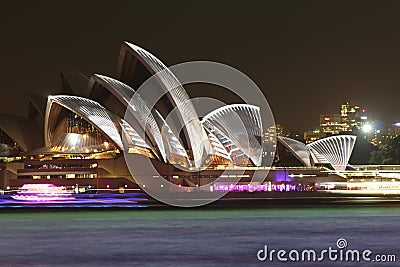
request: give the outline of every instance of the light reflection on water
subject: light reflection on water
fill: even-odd
[[[97,194],[74,194],[74,199],[53,200],[49,201],[43,200],[16,200],[11,197],[11,195],[0,195],[0,209],[5,209],[9,210],[14,209],[26,209],[47,208],[62,208],[66,209],[71,208],[114,208],[118,207],[125,208],[147,208],[146,203],[148,199],[144,194],[137,193],[115,194]]]
[[[297,249],[312,248],[318,250],[333,246],[338,238],[346,238],[350,248],[361,249],[370,249],[377,253],[397,253],[400,248],[400,209],[396,207],[382,207],[298,208],[276,208],[247,210],[242,209],[234,210],[197,209],[189,210],[139,210],[117,211],[88,211],[66,212],[61,211],[0,213],[0,266],[17,265],[41,266],[45,265],[58,266],[127,266],[256,266],[283,266],[283,263],[259,263],[256,258],[256,252],[266,244],[276,249]],[[338,266],[338,262],[334,263],[325,262],[326,266]],[[348,264],[345,266],[358,266],[359,264]],[[392,262],[381,266],[393,266]],[[291,266],[302,266],[294,262]],[[321,262],[313,265],[320,266]]]

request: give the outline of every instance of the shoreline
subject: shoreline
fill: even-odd
[[[396,195],[390,196],[342,194],[338,194],[321,192],[252,192],[254,193],[243,192],[237,193],[231,192],[222,198],[203,206],[195,207],[176,207],[168,205],[141,193],[139,198],[133,199],[128,196],[121,195],[111,195],[106,198],[94,198],[90,196],[83,198],[86,202],[71,201],[67,202],[47,203],[33,203],[13,201],[6,204],[0,204],[0,212],[3,213],[18,211],[24,212],[49,211],[76,211],[80,210],[85,211],[126,210],[136,210],[140,211],[149,210],[193,210],[244,209],[281,208],[346,207],[400,207],[400,196]]]

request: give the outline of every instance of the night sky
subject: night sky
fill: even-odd
[[[125,40],[136,44],[153,53],[168,65],[194,60],[210,60],[228,64],[244,72],[258,84],[265,94],[279,123],[289,130],[306,130],[318,125],[319,114],[338,112],[340,103],[348,101],[367,107],[370,117],[379,122],[389,124],[400,120],[400,1],[284,1],[280,0],[261,3],[226,1],[199,1],[195,2],[147,1],[65,1],[42,1],[8,2],[2,3],[0,19],[1,34],[0,49],[1,53],[0,76],[3,95],[0,99],[0,112],[25,115],[27,109],[26,92],[47,95],[58,91],[58,74],[62,70],[71,80],[76,89],[85,89],[85,77],[98,73],[115,77],[120,45]],[[225,91],[205,86],[189,88],[190,96],[213,96],[235,103],[236,99],[224,96]]]

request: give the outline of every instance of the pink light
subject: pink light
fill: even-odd
[[[13,199],[22,201],[39,202],[62,201],[67,200],[75,200],[75,197],[71,196],[47,196],[29,195],[14,195],[10,197],[14,198]]]
[[[256,192],[267,191],[278,191],[282,192],[287,191],[295,191],[297,185],[295,184],[272,184],[268,183],[270,184],[257,184],[259,185],[251,184],[240,184],[236,185],[220,184],[214,184],[213,189],[215,191],[220,191],[239,192],[253,192],[258,191]]]
[[[56,186],[53,184],[25,184],[20,188],[19,188],[16,195],[11,196],[13,199],[23,201],[29,201],[42,202],[51,201],[68,200],[72,200],[76,199],[72,196],[71,197],[72,191],[67,189],[62,186]]]

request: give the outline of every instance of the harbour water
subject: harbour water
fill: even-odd
[[[275,258],[273,262],[267,261],[262,262],[257,259],[257,252],[267,246],[272,249],[298,250],[307,249],[320,250],[335,246],[339,238],[346,239],[348,248],[362,250],[369,249],[375,254],[395,254],[399,262],[400,240],[400,206],[337,206],[297,207],[278,206],[260,209],[178,209],[158,210],[146,209],[124,210],[55,211],[53,210],[5,212],[0,213],[0,266],[287,266],[321,266],[322,262],[280,262]],[[360,266],[361,262],[342,262],[325,260],[323,266]],[[370,262],[366,266],[396,266],[395,262],[382,263]]]

